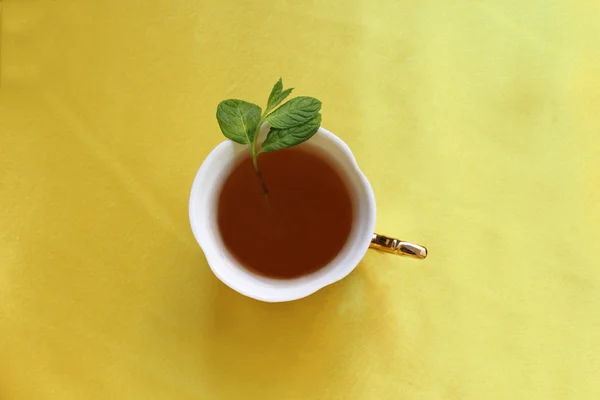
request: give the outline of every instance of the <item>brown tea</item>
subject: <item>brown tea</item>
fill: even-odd
[[[325,266],[340,252],[347,240],[352,227],[353,205],[349,189],[336,169],[314,147],[303,145],[296,147],[260,155],[258,162],[269,192],[268,199],[264,196],[249,154],[241,160],[224,183],[218,200],[218,225],[223,242],[231,254],[248,269],[259,274],[273,278],[288,279],[308,274]]]

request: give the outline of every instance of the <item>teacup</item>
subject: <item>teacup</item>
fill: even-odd
[[[332,261],[318,271],[293,279],[274,279],[256,274],[242,266],[228,251],[221,240],[217,223],[217,201],[221,187],[243,152],[248,152],[248,147],[228,140],[221,143],[207,156],[196,175],[191,192],[189,207],[190,222],[194,236],[202,249],[213,272],[222,282],[239,293],[255,299],[267,302],[282,302],[300,299],[344,278],[354,270],[370,247],[391,253],[423,259],[427,256],[427,249],[422,246],[380,235],[374,233],[376,218],[376,207],[374,194],[369,182],[358,166],[356,160],[349,147],[339,138],[322,127],[304,146],[317,146],[328,157],[330,162],[337,167],[347,184],[353,197],[354,207],[352,230],[343,248]],[[269,126],[262,126],[261,135],[265,135]]]

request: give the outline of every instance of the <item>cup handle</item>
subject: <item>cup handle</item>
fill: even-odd
[[[428,253],[427,249],[423,246],[388,237],[374,233],[371,240],[370,248],[389,253],[399,255],[408,256],[413,258],[422,259],[426,258]]]

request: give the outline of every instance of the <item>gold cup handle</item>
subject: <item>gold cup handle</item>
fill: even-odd
[[[427,257],[428,251],[424,246],[403,241],[374,233],[371,240],[370,248],[389,253],[406,256],[419,259],[423,259]]]

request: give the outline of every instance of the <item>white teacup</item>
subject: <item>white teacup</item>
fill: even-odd
[[[373,233],[376,220],[376,207],[374,194],[369,182],[358,166],[355,158],[348,146],[338,137],[323,128],[319,128],[318,132],[307,142],[302,145],[320,147],[343,176],[353,196],[354,212],[352,230],[345,245],[338,255],[326,266],[313,273],[293,279],[273,279],[256,274],[243,267],[228,251],[221,240],[217,223],[217,201],[222,185],[243,153],[248,152],[248,147],[227,140],[218,145],[207,157],[200,167],[192,186],[189,207],[189,213],[192,230],[197,241],[204,252],[211,269],[220,280],[239,293],[258,300],[269,302],[283,302],[303,298],[345,277],[354,270],[370,247],[389,252],[424,259],[428,253],[425,247],[379,235]],[[269,126],[262,126],[261,135],[265,136]]]

